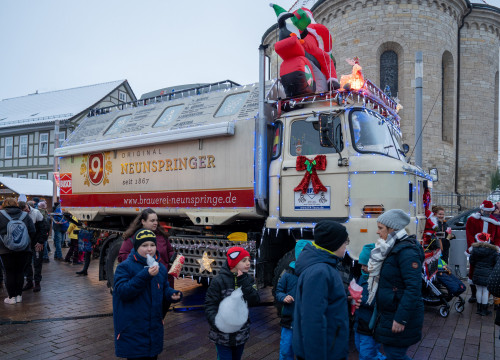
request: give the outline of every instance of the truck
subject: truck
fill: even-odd
[[[420,236],[424,228],[425,218],[422,200],[423,189],[432,186],[432,179],[420,168],[407,162],[408,145],[402,143],[397,103],[367,79],[358,88],[342,89],[286,99],[279,79],[265,81],[264,51],[261,47],[260,82],[240,87],[230,81],[207,85],[92,111],[56,151],[60,168],[60,199],[63,210],[68,211],[92,229],[106,233],[100,252],[100,279],[112,284],[117,255],[122,242],[121,233],[142,209],[150,207],[170,229],[170,241],[175,250],[185,256],[182,276],[191,276],[206,285],[224,264],[227,247],[237,244],[249,250],[253,261],[251,270],[260,286],[269,286],[294,257],[293,250],[297,239],[313,239],[315,223],[327,218],[342,223],[349,232],[348,261],[355,262],[364,244],[377,241],[376,226],[377,217],[388,209],[401,208],[411,216],[409,231]]]

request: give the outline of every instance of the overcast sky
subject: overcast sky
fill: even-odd
[[[22,96],[36,91],[45,92],[124,79],[128,80],[137,97],[144,93],[165,87],[188,83],[213,82],[229,79],[242,84],[248,84],[258,81],[258,47],[265,31],[277,21],[274,12],[269,6],[270,0],[186,0],[182,1],[148,0],[137,1],[127,0],[0,0],[0,99]],[[280,0],[275,2],[287,9],[294,4],[296,0]],[[500,7],[500,0],[486,0],[489,4]]]

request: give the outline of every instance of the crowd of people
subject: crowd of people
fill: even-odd
[[[314,240],[298,240],[295,247],[295,258],[277,283],[276,300],[281,305],[281,324],[280,359],[347,359],[349,351],[350,319],[354,321],[353,336],[360,359],[409,359],[406,353],[409,347],[421,340],[424,315],[424,304],[422,298],[422,265],[430,243],[438,240],[442,263],[448,262],[450,245],[455,237],[445,223],[443,207],[434,207],[431,212],[434,217],[421,240],[406,232],[411,217],[401,209],[388,210],[377,218],[377,241],[364,246],[359,257],[360,275],[351,282],[342,263],[350,240],[346,227],[334,221],[322,220],[314,227]],[[163,322],[171,303],[182,300],[182,293],[174,289],[174,281],[168,270],[176,254],[154,210],[147,208],[138,215],[123,234],[123,241],[118,258],[119,264],[114,275],[113,304],[116,355],[130,359],[157,359],[163,348]],[[92,250],[91,233],[87,234],[76,217],[63,213],[58,203],[54,204],[52,214],[47,213],[47,202],[36,199],[26,202],[7,197],[0,206],[0,256],[8,297],[3,300],[8,305],[22,302],[22,292],[32,289],[38,293],[41,289],[43,259],[50,253],[47,240],[51,231],[54,242],[54,260],[85,266],[77,275],[87,275]],[[209,326],[209,339],[215,344],[218,360],[241,359],[250,334],[248,307],[258,303],[260,298],[252,277],[247,274],[250,268],[250,255],[246,249],[236,246],[228,249],[227,260],[208,288],[205,301],[205,313]],[[477,303],[477,315],[488,316],[489,289],[500,289],[499,247],[500,243],[500,203],[493,204],[485,199],[479,211],[468,218],[466,225],[467,248],[465,253],[469,258],[469,281],[472,293],[468,303]],[[70,243],[64,259],[61,248],[67,235]],[[495,323],[500,324],[500,309]],[[440,235],[426,239],[425,234]]]

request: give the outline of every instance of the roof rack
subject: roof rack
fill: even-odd
[[[185,97],[199,95],[208,93],[214,90],[228,89],[234,87],[242,86],[241,85],[230,80],[227,80],[198,86],[165,94],[129,102],[122,103],[105,107],[90,109],[87,116],[90,117],[106,114],[116,110],[123,110],[128,108],[132,108],[160,102],[169,101]]]

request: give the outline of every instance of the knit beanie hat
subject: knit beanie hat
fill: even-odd
[[[231,247],[227,252],[227,258],[228,264],[230,269],[232,269],[245,257],[250,257],[250,255],[248,251],[241,247],[234,246],[236,247]]]
[[[38,203],[38,208],[42,209],[46,209],[47,207],[47,203],[44,201],[42,201]]]
[[[295,258],[296,260],[304,248],[307,244],[312,244],[312,241],[308,240],[298,240],[295,247]],[[291,268],[295,269],[295,261],[291,261],[289,265]]]
[[[156,246],[156,236],[154,232],[150,230],[144,229],[140,229],[135,233],[134,238],[134,243],[133,241],[134,248],[137,252],[137,250],[144,242],[151,241],[155,243]]]
[[[314,240],[317,245],[328,250],[333,252],[340,248],[343,243],[347,241],[348,235],[346,228],[341,224],[331,220],[322,220],[315,225],[314,232]]]
[[[365,245],[364,246],[359,256],[358,263],[361,265],[368,265],[368,262],[370,258],[371,252],[371,250],[375,248],[375,244],[373,243]]]
[[[405,228],[410,222],[410,216],[401,209],[392,209],[385,212],[377,218],[377,222],[395,230],[398,231]]]

